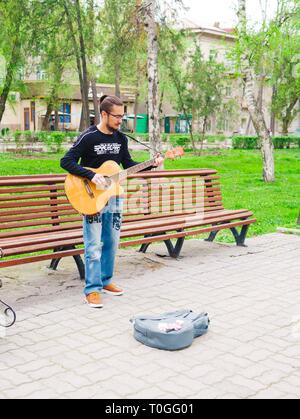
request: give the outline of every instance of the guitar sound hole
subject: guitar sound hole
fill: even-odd
[[[112,180],[108,177],[105,176],[106,185],[105,186],[105,190],[107,190],[111,188],[112,184]]]

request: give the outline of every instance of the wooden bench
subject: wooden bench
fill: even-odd
[[[121,247],[140,245],[140,252],[146,252],[152,242],[164,242],[171,257],[178,258],[186,237],[209,233],[208,241],[213,241],[219,231],[230,228],[238,245],[243,247],[249,226],[256,221],[251,211],[246,209],[236,210],[225,210],[222,203],[220,180],[215,170],[201,169],[197,170],[153,171],[140,173],[129,177],[125,186],[124,217],[121,232]],[[47,260],[51,260],[50,269],[56,269],[61,258],[69,256],[73,257],[77,265],[81,279],[84,279],[84,265],[80,255],[84,254],[82,227],[82,217],[72,208],[67,199],[64,190],[65,174],[0,177],[0,268]],[[236,227],[242,227],[239,233]]]

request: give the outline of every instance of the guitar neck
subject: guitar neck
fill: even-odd
[[[124,173],[125,171],[127,176],[130,175],[137,173],[147,168],[151,167],[155,163],[155,159],[150,159],[152,160],[147,161],[131,167],[123,171]]]
[[[132,175],[141,171],[149,167],[153,166],[154,162],[155,164],[155,159],[151,159],[151,160],[135,165],[127,169],[122,171],[116,175],[112,176],[112,178],[117,178],[114,180],[117,180],[122,181],[122,180],[127,178],[127,176]]]

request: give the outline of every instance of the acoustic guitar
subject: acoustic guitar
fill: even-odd
[[[102,186],[96,185],[88,179],[70,174],[67,175],[65,182],[65,190],[68,200],[75,210],[84,215],[93,215],[102,211],[106,205],[110,198],[124,195],[124,190],[120,184],[126,179],[128,175],[131,175],[141,171],[155,164],[155,158],[139,164],[123,171],[115,161],[108,161],[103,164],[97,169],[91,168],[87,168],[105,177],[106,185]],[[182,147],[178,147],[173,150],[168,151],[164,157],[168,159],[174,159],[177,157],[181,157],[184,153]]]

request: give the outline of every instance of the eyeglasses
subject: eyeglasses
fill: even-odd
[[[124,115],[117,115],[107,112],[108,114],[119,120],[121,120],[126,116]]]

